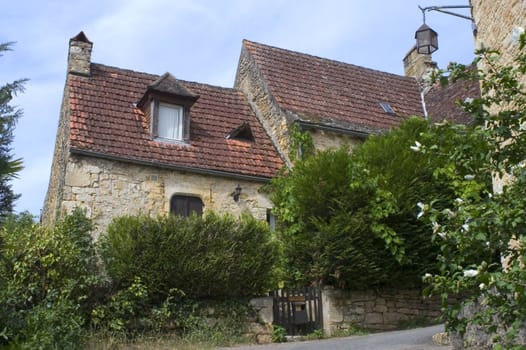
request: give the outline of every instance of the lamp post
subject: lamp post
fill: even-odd
[[[420,54],[431,54],[437,50],[438,50],[438,33],[425,24],[425,19],[426,21],[425,13],[431,11],[436,11],[466,19],[472,22],[473,30],[475,31],[474,23],[472,17],[449,11],[447,9],[455,9],[472,8],[468,5],[454,5],[452,6],[431,6],[423,8],[419,6],[419,8],[422,12],[423,18],[423,24],[419,27],[415,33],[416,44],[417,52]]]

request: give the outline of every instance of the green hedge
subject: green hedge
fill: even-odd
[[[243,215],[238,219],[228,216],[221,216],[210,212],[202,217],[194,216],[187,218],[168,216],[153,218],[146,216],[128,216],[115,219],[109,226],[107,234],[100,238],[100,253],[109,276],[117,289],[124,289],[130,286],[136,278],[140,278],[150,293],[153,301],[161,301],[175,289],[192,298],[213,297],[248,296],[260,294],[275,287],[276,279],[276,266],[279,260],[278,247],[266,223],[257,220],[247,215]]]
[[[92,225],[81,210],[75,210],[72,214],[63,219],[53,228],[46,228],[34,223],[32,218],[28,213],[8,219],[0,228],[0,346],[19,349],[78,349],[82,348],[86,325],[92,307],[96,302],[102,281],[98,278],[97,259],[90,233]]]

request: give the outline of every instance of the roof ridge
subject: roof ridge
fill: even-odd
[[[312,58],[333,63],[367,71],[383,74],[407,80],[417,80],[413,77],[410,77],[394,73],[384,71],[377,69],[370,68],[354,64],[323,57],[312,54],[301,52],[279,47],[249,40],[244,38],[242,42],[244,46],[246,42],[247,43],[255,45],[262,47],[281,51],[305,57]]]
[[[147,75],[156,80],[162,77],[165,73],[161,74],[157,74],[151,73],[125,68],[98,63],[92,63],[93,66],[98,67],[102,69],[108,69],[121,71],[130,73],[135,74]],[[178,81],[184,84],[188,83],[189,84],[206,87],[207,86],[212,88],[228,90],[235,91],[239,91],[232,87],[228,87],[210,84],[211,83],[206,83],[175,78]]]

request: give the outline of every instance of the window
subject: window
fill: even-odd
[[[380,102],[380,105],[386,114],[393,115],[397,114],[395,112],[389,103],[385,102]]]
[[[158,114],[157,132],[157,136],[161,138],[176,140],[183,140],[183,106],[174,105],[163,103],[159,103]]]
[[[187,217],[194,213],[198,215],[202,215],[203,209],[203,204],[202,200],[198,197],[179,195],[172,195],[170,202],[170,212],[175,215],[179,215],[185,217]]]

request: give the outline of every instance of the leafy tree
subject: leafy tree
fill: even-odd
[[[454,307],[444,304],[445,315],[448,322],[448,329],[461,335],[468,329],[480,328],[490,335],[482,344],[468,344],[479,348],[514,349],[526,349],[526,268],[526,162],[526,90],[524,85],[526,68],[526,37],[520,39],[520,52],[510,66],[499,64],[498,52],[487,50],[478,51],[477,63],[484,63],[485,70],[467,70],[461,65],[450,65],[449,70],[449,79],[478,79],[481,83],[482,97],[461,103],[481,124],[474,131],[488,147],[478,150],[469,149],[461,136],[457,138],[457,150],[443,166],[436,171],[437,176],[446,177],[452,185],[456,197],[446,209],[436,208],[434,196],[426,203],[427,217],[435,228],[434,240],[440,245],[439,274],[426,274],[425,279],[430,283],[429,292],[442,295],[445,303],[450,294],[465,295],[465,300]],[[483,189],[481,179],[488,174],[509,178],[501,190],[493,192]],[[423,142],[422,151],[439,155],[439,150],[433,142]],[[473,158],[480,161],[473,164]],[[469,173],[462,171],[469,168]],[[517,337],[522,328],[522,335]]]
[[[12,212],[14,202],[20,196],[13,193],[11,186],[9,182],[22,168],[22,163],[21,159],[15,159],[13,155],[10,146],[13,140],[13,133],[17,120],[22,115],[22,111],[14,107],[9,104],[13,97],[24,90],[23,86],[26,80],[22,79],[0,86],[0,224],[4,221],[6,215]],[[2,56],[2,52],[9,51],[13,43],[9,42],[0,44],[0,57]]]
[[[390,285],[400,287],[420,286],[422,274],[434,271],[439,247],[432,239],[433,227],[416,216],[421,209],[415,204],[424,202],[426,198],[433,197],[435,207],[444,208],[455,196],[455,183],[451,183],[448,177],[438,172],[449,168],[442,165],[450,161],[450,156],[461,151],[478,154],[487,152],[487,145],[470,127],[450,124],[429,125],[425,119],[414,117],[407,120],[400,126],[383,135],[371,136],[350,154],[347,148],[319,152],[296,162],[295,167],[273,182],[273,199],[277,216],[280,220],[280,231],[289,270],[290,282],[304,284],[330,284],[343,288],[368,288],[380,285]],[[474,166],[484,160],[475,157],[457,169],[463,174],[469,174]],[[480,190],[492,186],[490,173],[480,177]],[[424,152],[420,149],[423,143],[433,143],[439,152]],[[463,148],[457,149],[458,140],[462,138]]]
[[[385,217],[395,212],[396,208],[391,195],[380,188],[375,178],[369,177],[366,170],[357,163],[353,163],[346,147],[341,149],[323,151],[302,161],[298,161],[289,173],[273,181],[272,199],[275,205],[274,209],[280,222],[280,235],[283,246],[289,283],[322,285],[327,284],[345,288],[363,288],[372,284],[381,284],[389,278],[389,270],[385,267],[392,265],[402,253],[399,249],[401,244],[397,235],[384,223]],[[386,249],[386,245],[392,249],[391,253]]]

